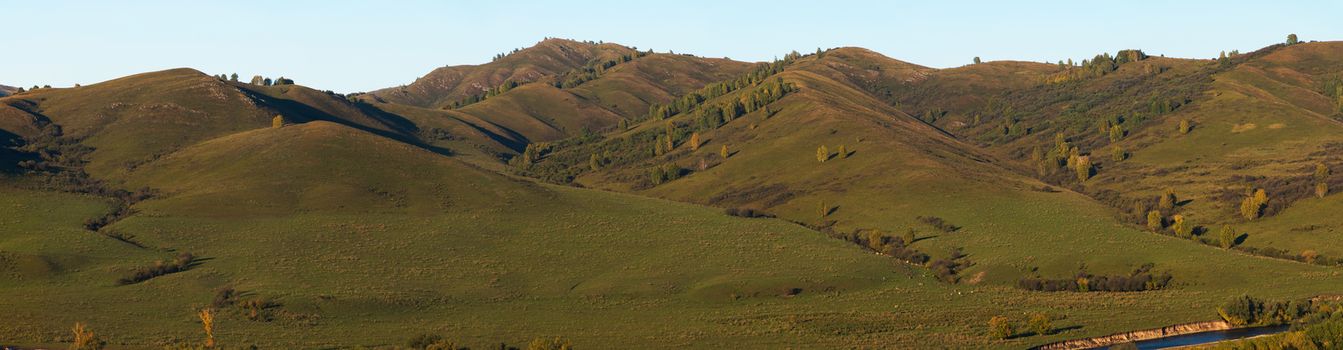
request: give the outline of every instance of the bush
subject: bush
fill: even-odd
[[[930,216],[917,216],[916,219],[941,231],[948,233],[958,231],[961,227],[953,225],[940,217]]]
[[[773,218],[774,216],[765,212],[750,208],[725,208],[725,214],[731,216],[750,218]]]
[[[1145,264],[1127,275],[1093,275],[1084,271],[1080,272],[1073,278],[1053,279],[1046,279],[1038,277],[1032,277],[1024,278],[1018,281],[1018,287],[1027,290],[1052,292],[1067,291],[1090,292],[1124,292],[1157,290],[1166,288],[1173,277],[1167,272],[1158,274],[1151,271],[1154,265],[1150,264]]]
[[[1051,334],[1053,330],[1052,321],[1050,317],[1042,313],[1034,313],[1029,317],[1027,327],[1033,332],[1038,335],[1046,335]]]
[[[127,285],[142,282],[159,276],[184,271],[190,268],[195,258],[190,252],[179,254],[172,262],[165,262],[161,260],[155,262],[153,266],[143,267],[136,270],[129,275],[121,278],[117,282],[121,285]]]
[[[1015,334],[1015,327],[1011,321],[1007,317],[999,315],[991,318],[988,322],[988,335],[990,339],[1007,339]]]

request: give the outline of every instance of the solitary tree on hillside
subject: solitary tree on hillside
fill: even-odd
[[[820,145],[816,152],[816,156],[819,162],[825,162],[829,157],[829,152],[825,145]]]
[[[600,163],[597,154],[591,154],[589,162],[590,167],[594,172],[600,170]]]
[[[1051,318],[1049,316],[1042,313],[1033,313],[1028,320],[1028,328],[1037,335],[1048,335],[1053,331]]]
[[[264,84],[264,80],[265,78],[259,75],[254,75],[251,79],[249,83],[253,85],[262,85]]]
[[[1317,163],[1314,174],[1314,178],[1316,182],[1315,191],[1317,197],[1322,198],[1328,193],[1328,181],[1331,171],[1327,166],[1322,163]]]
[[[280,128],[286,125],[287,122],[285,118],[281,115],[276,115],[272,120],[272,127],[275,128]]]
[[[1179,125],[1179,133],[1182,135],[1188,134],[1191,129],[1191,125],[1189,121],[1187,120],[1182,120]]]
[[[205,343],[205,348],[215,348],[214,327],[215,316],[212,309],[207,308],[201,310],[198,315],[202,323],[202,326],[206,336]]]
[[[263,81],[263,85],[266,86],[272,86],[273,84],[271,79],[269,78],[264,78]]]
[[[1228,225],[1223,225],[1219,233],[1219,236],[1221,245],[1224,249],[1228,249],[1232,247],[1235,243],[1236,235],[1235,231]]]
[[[81,322],[76,322],[72,329],[72,332],[74,336],[73,344],[71,346],[71,350],[99,350],[104,348],[105,342],[98,339],[95,335],[93,331],[87,329],[87,326]]]
[[[1122,128],[1118,125],[1112,125],[1109,130],[1109,138],[1110,142],[1114,143],[1119,141],[1123,138],[1124,134]]]
[[[1268,200],[1266,193],[1263,189],[1258,189],[1241,201],[1240,209],[1241,213],[1247,220],[1253,220],[1260,217]]]
[[[1297,35],[1293,33],[1288,35],[1287,38],[1286,44],[1289,45],[1293,45],[1299,43]]]
[[[973,58],[973,60],[974,64],[978,64],[982,63],[981,58],[977,56]]]
[[[1116,162],[1122,161],[1127,158],[1127,154],[1122,148],[1118,146],[1114,146],[1111,151],[1112,155],[1112,160]]]
[[[837,151],[839,159],[846,159],[848,154],[848,151],[845,145],[840,145]]]
[[[233,82],[237,82],[239,77],[237,73],[232,73],[229,80]]]
[[[697,151],[700,145],[701,140],[698,132],[694,132],[691,136],[689,142],[692,151]]]
[[[988,322],[988,336],[992,339],[1005,339],[1011,337],[1015,332],[1015,328],[1011,321],[1007,317],[999,315],[991,318]]]
[[[724,145],[721,146],[719,154],[723,159],[727,159],[730,155],[728,147],[725,143]]]

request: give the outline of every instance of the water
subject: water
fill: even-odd
[[[1153,349],[1162,349],[1183,346],[1195,345],[1222,341],[1246,338],[1282,332],[1288,330],[1289,326],[1284,325],[1280,326],[1271,326],[1265,327],[1245,328],[1197,333],[1136,342],[1138,349],[1146,350]]]

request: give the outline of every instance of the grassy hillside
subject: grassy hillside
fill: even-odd
[[[546,39],[531,47],[513,52],[482,65],[450,66],[439,68],[405,86],[384,89],[371,92],[368,97],[380,101],[432,108],[444,107],[468,97],[485,93],[489,89],[499,86],[506,81],[521,83],[537,81],[581,67],[593,61],[600,61],[634,53],[634,49],[614,44],[600,44],[562,39]]]
[[[23,322],[0,324],[0,338],[9,344],[65,346],[71,323],[85,322],[117,348],[155,348],[202,339],[195,312],[208,306],[220,310],[216,336],[225,347],[312,348],[400,345],[416,334],[436,332],[476,348],[564,335],[583,348],[1010,348],[1218,317],[1213,306],[1238,295],[1284,300],[1337,292],[1339,288],[1337,195],[1314,198],[1314,184],[1323,180],[1332,193],[1343,188],[1340,177],[1313,178],[1317,163],[1332,169],[1339,161],[1339,109],[1343,48],[1337,43],[1278,45],[1219,61],[1150,57],[1129,50],[1076,65],[1002,61],[939,70],[896,60],[865,49],[841,48],[759,64],[667,54],[642,54],[624,46],[550,39],[479,66],[442,67],[413,84],[349,98],[296,85],[258,86],[228,82],[187,69],[148,73],[77,88],[45,89],[0,99],[0,152],[0,233],[0,310]],[[1055,333],[989,340],[985,323],[998,314],[1020,322],[1039,312],[1053,318]],[[1204,228],[1189,238],[1145,230],[1141,219],[1168,187],[1179,197],[1161,216]],[[1146,284],[1143,292],[1099,292],[1101,279],[1142,276],[1136,270],[1171,275],[1170,284]],[[1269,198],[1256,219],[1241,218],[1237,206],[1246,189],[1265,188]],[[1092,291],[1031,291],[1021,285],[1033,279],[1055,280]],[[1220,224],[1234,225],[1240,250],[1216,247]],[[93,190],[50,186],[50,179],[86,176]],[[523,84],[454,106],[510,80]],[[872,241],[872,233],[902,242],[898,248]],[[169,262],[187,251],[196,257],[181,267]],[[148,187],[147,198],[113,190]],[[1084,158],[1092,164],[1079,176],[1074,166]],[[775,217],[746,218],[742,208]],[[285,115],[286,126],[271,126],[276,114]],[[239,293],[218,298],[221,287]]]

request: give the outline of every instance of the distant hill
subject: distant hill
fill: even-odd
[[[17,92],[18,88],[4,85],[0,85],[0,97],[8,96],[13,94]]]

